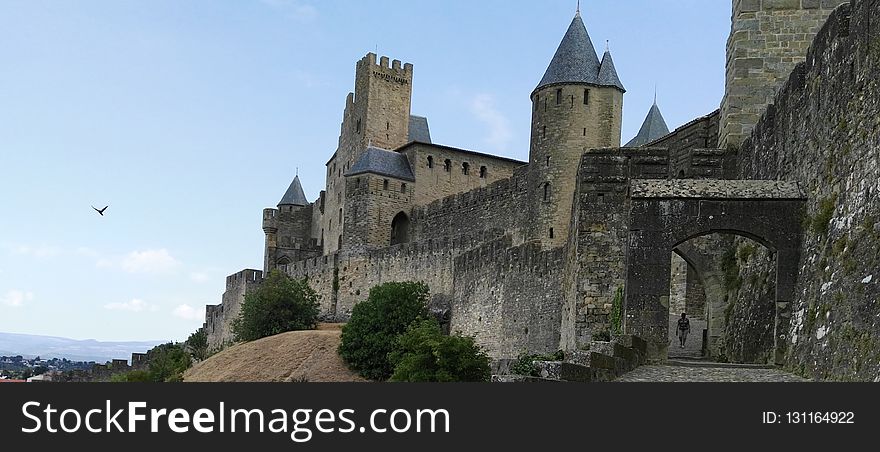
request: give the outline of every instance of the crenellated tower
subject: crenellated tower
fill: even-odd
[[[530,147],[530,188],[534,221],[530,236],[548,248],[564,245],[567,240],[578,166],[581,155],[592,148],[620,147],[623,96],[625,90],[617,74],[610,51],[606,51],[600,61],[578,10],[541,81],[531,95],[532,107],[532,125]]]
[[[377,58],[376,54],[370,52],[356,64],[355,91],[348,94],[339,139],[337,150],[327,164],[327,182],[323,208],[316,213],[315,223],[321,227],[313,231],[313,237],[322,243],[324,254],[334,253],[341,247],[345,238],[346,174],[358,161],[368,147],[392,150],[407,144],[409,140],[409,130],[413,72],[413,65],[409,63],[403,64],[398,60],[389,61],[388,57]]]

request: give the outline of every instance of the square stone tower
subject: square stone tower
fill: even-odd
[[[721,109],[721,121],[719,143],[721,148],[738,147],[749,135],[768,105],[772,103],[776,92],[787,79],[796,65],[804,60],[808,49],[816,34],[836,7],[847,0],[733,0],[732,27],[727,46],[726,87]]]

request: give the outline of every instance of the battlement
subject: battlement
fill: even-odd
[[[279,213],[279,210],[275,208],[265,208],[263,212],[262,229],[263,227],[264,232],[269,233],[277,232],[278,226],[277,221],[277,217]]]
[[[377,63],[377,54],[370,52],[358,62],[358,69],[366,68],[382,72],[391,72],[396,73],[403,77],[407,77],[411,81],[413,70],[413,65],[410,63],[406,63],[402,65],[401,61],[396,59],[390,60],[388,56],[384,56],[380,57]],[[389,60],[392,63],[389,65]]]
[[[263,274],[262,270],[246,269],[226,277],[226,290],[230,290],[237,287],[250,283],[255,283],[260,282],[263,278]]]

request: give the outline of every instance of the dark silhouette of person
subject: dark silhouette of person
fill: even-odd
[[[690,325],[689,320],[686,316],[686,313],[682,313],[680,318],[677,323],[677,336],[680,342],[680,348],[685,348],[686,339],[690,331]]]

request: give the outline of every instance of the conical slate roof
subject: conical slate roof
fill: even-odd
[[[618,76],[610,51],[606,51],[603,56],[600,66],[598,77],[599,85],[616,87],[622,91],[626,91]]]
[[[662,137],[669,133],[668,127],[655,101],[651,108],[636,137],[626,144],[625,147],[638,147]]]
[[[279,203],[278,206],[285,205],[305,206],[309,204],[305,196],[299,177],[297,174]]]
[[[603,72],[601,63],[579,12],[578,12],[572,21],[540,83],[536,89],[555,84],[589,84],[601,86],[613,86],[623,89],[610,58],[610,54],[606,53],[608,63]]]

